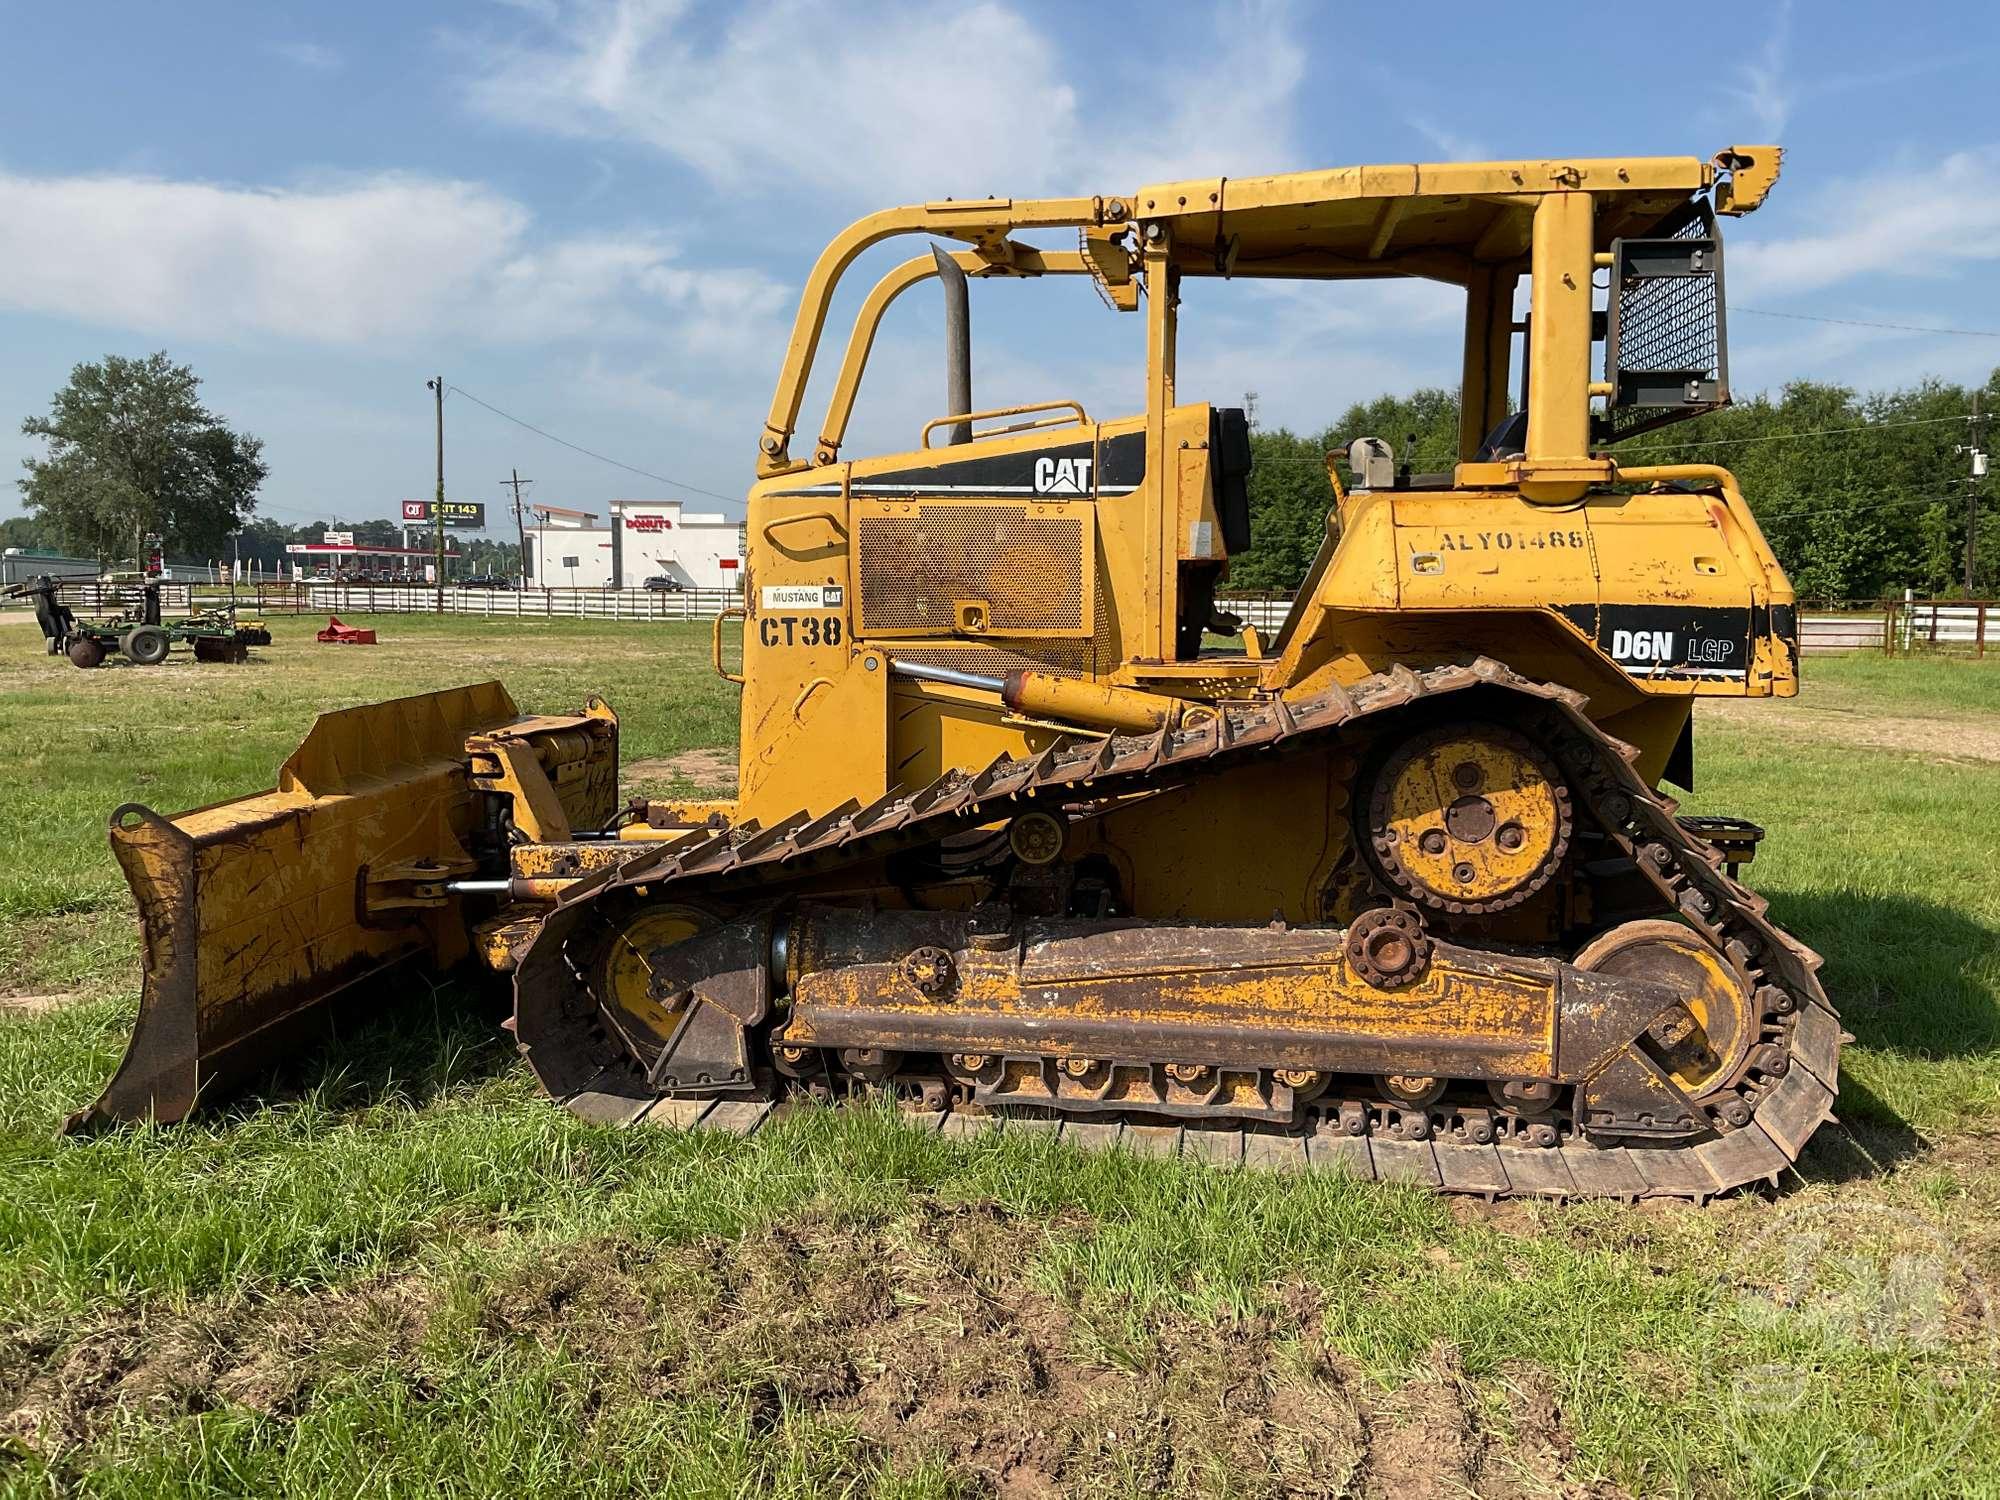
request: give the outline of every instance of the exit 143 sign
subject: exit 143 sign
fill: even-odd
[[[443,502],[442,518],[447,528],[469,529],[484,529],[485,503],[447,500]],[[401,502],[402,522],[431,524],[434,501],[426,500],[405,500]]]

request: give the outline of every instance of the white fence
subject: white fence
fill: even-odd
[[[478,589],[449,587],[444,592],[445,613],[505,618],[580,618],[633,622],[649,622],[711,619],[724,609],[743,605],[743,594],[730,590],[687,590],[680,593],[600,589]],[[240,591],[241,606],[267,613],[437,613],[435,586],[327,583]],[[1219,597],[1218,608],[1241,617],[1269,639],[1282,624],[1292,605],[1291,595],[1273,593],[1250,596]]]
[[[482,589],[447,587],[443,595],[445,613],[502,618],[578,618],[639,623],[711,619],[726,608],[741,606],[742,594],[727,590],[688,590],[681,592],[593,589]],[[263,589],[243,600],[264,612],[343,613],[437,613],[438,593],[435,587],[309,583],[292,590]]]
[[[1983,655],[1989,645],[2000,649],[2000,605],[1992,601],[1943,602],[1939,601],[1906,601],[1901,605],[1895,628],[1896,649],[1904,651],[1948,650]]]
[[[1888,610],[1878,610],[1870,613],[1852,612],[1802,614],[1799,618],[1800,650],[1803,655],[1838,654],[1855,651],[1882,652],[1890,636]]]
[[[1238,616],[1244,624],[1254,626],[1265,641],[1270,641],[1282,626],[1292,607],[1293,595],[1280,593],[1264,593],[1253,595],[1222,595],[1217,597],[1216,606],[1219,611]]]
[[[1834,606],[1800,612],[1801,653],[1952,651],[1983,655],[1989,643],[2000,648],[2000,601],[1905,601],[1878,605]],[[730,590],[691,590],[675,593],[634,590],[535,588],[523,590],[446,587],[444,612],[490,618],[574,618],[636,623],[706,620],[743,603],[743,594]],[[236,593],[239,608],[246,613],[285,614],[436,613],[436,588],[422,585],[376,585],[320,582],[295,585],[242,585]],[[1218,596],[1217,608],[1254,625],[1268,643],[1282,626],[1294,603],[1291,594],[1266,593]],[[141,597],[136,586],[64,580],[60,597],[82,614],[137,609]],[[226,600],[226,590],[168,583],[162,585],[162,611],[176,615]]]

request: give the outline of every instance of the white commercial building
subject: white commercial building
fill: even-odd
[[[547,587],[640,589],[652,577],[665,576],[685,589],[720,590],[741,588],[742,565],[738,524],[717,513],[686,513],[680,501],[613,500],[609,526],[590,525],[595,515],[538,508],[539,524],[528,531],[532,584]]]

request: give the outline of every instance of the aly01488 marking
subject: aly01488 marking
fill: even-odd
[[[1588,542],[1585,532],[1579,529],[1552,529],[1487,532],[1442,531],[1433,550],[1440,552],[1478,552],[1543,551],[1553,548],[1587,548]]]

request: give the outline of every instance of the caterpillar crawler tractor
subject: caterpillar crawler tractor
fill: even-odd
[[[716,622],[715,669],[741,685],[739,795],[727,802],[620,801],[613,711],[527,716],[493,683],[324,715],[266,793],[170,818],[127,805],[110,830],[145,926],[145,993],[129,1056],[76,1126],[180,1116],[242,1076],[330,1003],[387,1006],[416,990],[404,966],[478,962],[512,976],[516,1044],[549,1093],[586,1118],[751,1130],[786,1098],[884,1090],[947,1130],[1033,1129],[1228,1162],[1322,1165],[1473,1193],[1706,1197],[1780,1172],[1831,1110],[1842,1034],[1805,949],[1736,877],[1761,831],[1738,820],[1680,818],[1661,784],[1691,785],[1694,702],[1797,692],[1794,597],[1732,475],[1717,466],[1622,464],[1619,439],[1727,402],[1719,219],[1756,209],[1777,177],[1778,149],[1746,146],[1715,157],[1403,166],[1170,183],[1120,197],[946,201],[876,213],[840,234],[811,270],[756,457],[743,608]],[[1450,474],[1411,474],[1389,444],[1365,439],[1327,469],[1328,535],[1284,623],[1267,636],[1217,614],[1214,591],[1250,538],[1245,414],[1182,399],[1175,380],[1178,310],[1199,279],[1226,279],[1430,278],[1465,289],[1460,459]],[[1073,401],[973,412],[963,316],[947,316],[948,408],[905,453],[851,457],[841,445],[880,316],[898,294],[934,276],[960,309],[966,279],[1091,278],[1111,308],[1145,320],[1145,410],[1099,421]],[[864,297],[817,441],[794,452],[803,394],[838,280],[862,250],[902,234],[950,242],[891,269]],[[1035,248],[1020,233],[1075,233],[1076,249]],[[724,669],[724,634],[742,630],[741,672]]]

